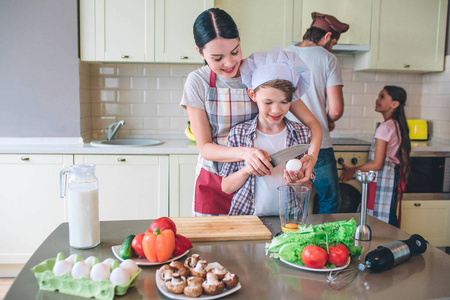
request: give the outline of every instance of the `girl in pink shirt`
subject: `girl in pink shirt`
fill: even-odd
[[[385,86],[381,91],[376,102],[375,111],[380,112],[385,120],[376,130],[374,138],[369,154],[369,162],[361,166],[349,167],[344,165],[344,171],[339,179],[345,182],[349,180],[353,177],[356,170],[367,171],[377,171],[377,175],[375,181],[369,184],[368,191],[368,200],[367,207],[370,214],[392,225],[400,227],[400,217],[397,219],[397,207],[401,200],[410,169],[409,165],[411,146],[409,138],[409,130],[407,124],[404,108],[407,96],[406,92],[403,88],[395,86]]]

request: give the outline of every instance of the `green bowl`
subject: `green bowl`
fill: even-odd
[[[142,269],[139,268],[138,271],[130,275],[130,280],[124,284],[116,285],[113,284],[107,279],[98,282],[94,281],[88,276],[78,279],[73,278],[70,274],[59,276],[54,275],[52,270],[56,262],[56,258],[52,258],[46,260],[35,266],[31,270],[36,277],[41,290],[52,291],[57,291],[61,293],[73,295],[88,298],[102,299],[106,300],[113,299],[115,295],[125,295],[129,287],[134,287],[138,277]],[[57,255],[60,256],[61,252]]]

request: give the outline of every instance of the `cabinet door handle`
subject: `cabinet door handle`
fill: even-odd
[[[420,207],[421,205],[421,203],[414,203],[415,208],[416,207]]]
[[[127,160],[124,158],[118,158],[117,161],[120,162],[124,162]]]
[[[122,55],[121,58],[126,59],[130,58],[129,57],[128,55]]]
[[[22,159],[20,160],[24,161],[28,161],[31,159],[28,157],[24,156],[20,158]]]
[[[408,64],[404,64],[403,67],[406,68],[410,68],[410,65]]]
[[[189,59],[188,58],[188,56],[181,56],[180,59],[185,60]]]

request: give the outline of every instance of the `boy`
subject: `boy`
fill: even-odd
[[[248,91],[250,98],[258,105],[259,113],[254,119],[237,125],[230,130],[226,146],[233,147],[254,147],[265,150],[269,155],[290,146],[309,143],[311,136],[310,130],[302,124],[287,120],[285,116],[289,110],[292,98],[299,99],[308,87],[309,71],[299,57],[292,53],[282,51],[279,47],[270,51],[254,53],[246,60],[241,68],[242,82],[249,87]],[[304,174],[302,170],[294,172],[284,170],[284,164],[273,168],[270,175],[258,177],[251,175],[250,166],[246,166],[243,160],[239,162],[228,162],[223,164],[220,174],[223,178],[222,183],[222,189],[226,194],[235,192],[231,205],[229,215],[245,214],[268,215],[278,215],[278,200],[277,187],[286,184],[291,183],[303,178]],[[309,164],[308,155],[301,155],[303,164]],[[305,185],[310,188],[315,176],[313,173],[310,179]]]

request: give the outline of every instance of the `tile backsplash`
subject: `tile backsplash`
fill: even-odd
[[[87,138],[106,135],[106,125],[124,119],[127,124],[120,129],[119,135],[155,135],[182,134],[188,120],[187,112],[179,105],[186,76],[202,65],[158,64],[90,64],[80,61],[81,133],[83,138]],[[408,97],[405,109],[408,119],[425,119],[429,121],[431,137],[450,140],[449,126],[450,122],[450,66],[446,67],[444,72],[423,74],[395,72],[369,72],[353,71],[353,56],[339,54],[344,84],[344,115],[337,123],[332,135],[373,135],[377,123],[383,120],[381,114],[374,111],[375,100],[380,90],[386,85],[395,85],[403,87],[407,91]]]

